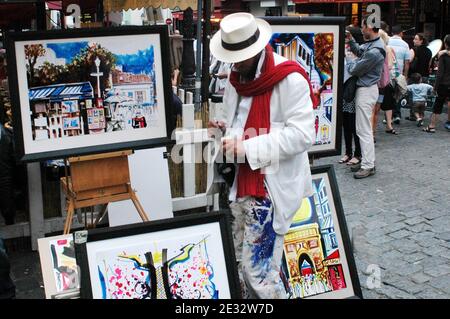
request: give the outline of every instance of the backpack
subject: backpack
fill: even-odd
[[[353,76],[346,80],[343,86],[343,100],[348,103],[351,103],[355,98],[357,87],[357,82],[358,78],[359,77]]]
[[[389,56],[385,51],[380,48],[375,48],[378,49],[382,53],[384,57],[384,61],[381,75],[380,79],[378,82],[378,87],[382,89],[386,87],[390,82],[390,78],[389,61]]]

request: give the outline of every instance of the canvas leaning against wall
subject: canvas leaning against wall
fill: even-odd
[[[14,33],[10,33],[6,36],[9,41],[10,83],[15,112],[14,116],[16,136],[16,143],[20,158],[24,160],[33,160],[62,157],[129,148],[133,149],[161,145],[168,142],[171,133],[170,88],[168,53],[168,35],[166,26],[153,26],[141,28],[125,28]]]
[[[50,299],[60,294],[79,289],[80,285],[79,274],[78,268],[75,257],[75,250],[73,240],[73,234],[63,235],[38,239],[38,246],[42,273],[46,298]]]
[[[239,298],[239,292],[232,241],[226,215],[222,213],[210,213],[184,217],[114,228],[98,231],[88,231],[87,242],[80,244],[76,240],[77,259],[81,268],[82,278],[81,298],[106,299],[222,299]]]
[[[312,169],[312,179],[314,194],[310,197],[303,200],[302,205],[295,216],[289,231],[285,236],[284,251],[282,267],[282,280],[290,298],[316,298],[333,299],[362,297],[361,291],[342,206],[340,199],[334,171],[332,166],[323,166]]]
[[[344,40],[343,36],[344,24],[344,18],[317,18],[297,17],[269,18],[265,18],[271,25],[273,34],[270,43],[274,51],[289,60],[297,62],[305,71],[308,76],[312,86],[313,92],[319,102],[314,110],[315,124],[314,122],[315,139],[309,153],[315,157],[333,156],[341,153],[341,96],[343,76],[343,68]]]

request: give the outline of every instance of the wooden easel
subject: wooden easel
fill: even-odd
[[[61,184],[67,199],[67,215],[64,228],[64,234],[69,234],[75,209],[99,205],[104,205],[102,212],[90,226],[95,227],[106,211],[107,203],[131,199],[143,221],[149,220],[133,189],[131,188],[128,161],[128,156],[133,152],[128,150],[109,153],[76,157],[72,157],[67,160],[70,165],[71,174],[68,178],[66,162],[66,176],[61,178]],[[87,216],[85,216],[85,226],[88,227],[87,220]]]

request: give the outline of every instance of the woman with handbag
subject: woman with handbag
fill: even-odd
[[[342,107],[343,115],[343,124],[345,147],[346,150],[344,156],[339,161],[340,164],[345,163],[350,166],[359,164],[361,161],[361,148],[359,138],[356,133],[356,109],[355,105],[356,83],[357,77],[351,77],[347,70],[347,67],[344,67],[344,86],[343,109]],[[355,59],[356,57],[349,49],[348,45],[346,45],[346,55],[348,59]],[[355,148],[353,153],[353,151],[353,142],[354,140]],[[344,62],[346,65],[347,61],[345,58]]]
[[[391,83],[392,79],[394,76],[394,66],[396,65],[395,54],[393,48],[388,45],[389,41],[389,36],[383,30],[379,30],[379,34],[385,45],[386,51],[387,54],[385,58],[385,63],[382,78],[378,84],[380,94],[377,102],[373,110],[372,117],[372,125],[373,135],[375,136],[378,119],[378,114],[380,110],[385,111],[386,123],[386,127],[385,132],[391,134],[397,135],[399,133],[392,127],[392,120],[393,112],[395,101],[393,97],[393,93],[394,89]],[[375,143],[375,137],[374,138]]]

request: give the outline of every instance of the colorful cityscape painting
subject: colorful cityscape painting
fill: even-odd
[[[304,199],[301,207],[296,214],[289,231],[285,236],[284,251],[282,270],[282,278],[287,292],[290,298],[305,298],[338,291],[346,288],[349,283],[344,271],[345,265],[343,258],[345,254],[344,248],[340,246],[340,235],[336,224],[337,220],[336,213],[333,209],[333,195],[326,182],[326,177],[313,177],[313,184],[314,194],[310,197]]]
[[[315,145],[325,145],[333,143],[333,104],[335,100],[333,93],[334,85],[333,81],[334,45],[334,33],[273,33],[270,43],[276,53],[283,56],[289,60],[298,62],[308,75],[315,95],[320,102],[314,111],[315,117],[315,130],[316,134]]]
[[[155,59],[154,44],[150,41],[128,41],[125,46],[123,39],[115,37],[104,37],[86,41],[82,40],[50,41],[23,45],[27,71],[28,91],[33,140],[44,140],[61,139],[70,137],[139,129],[158,125],[159,117],[156,89],[158,79],[155,75]]]

